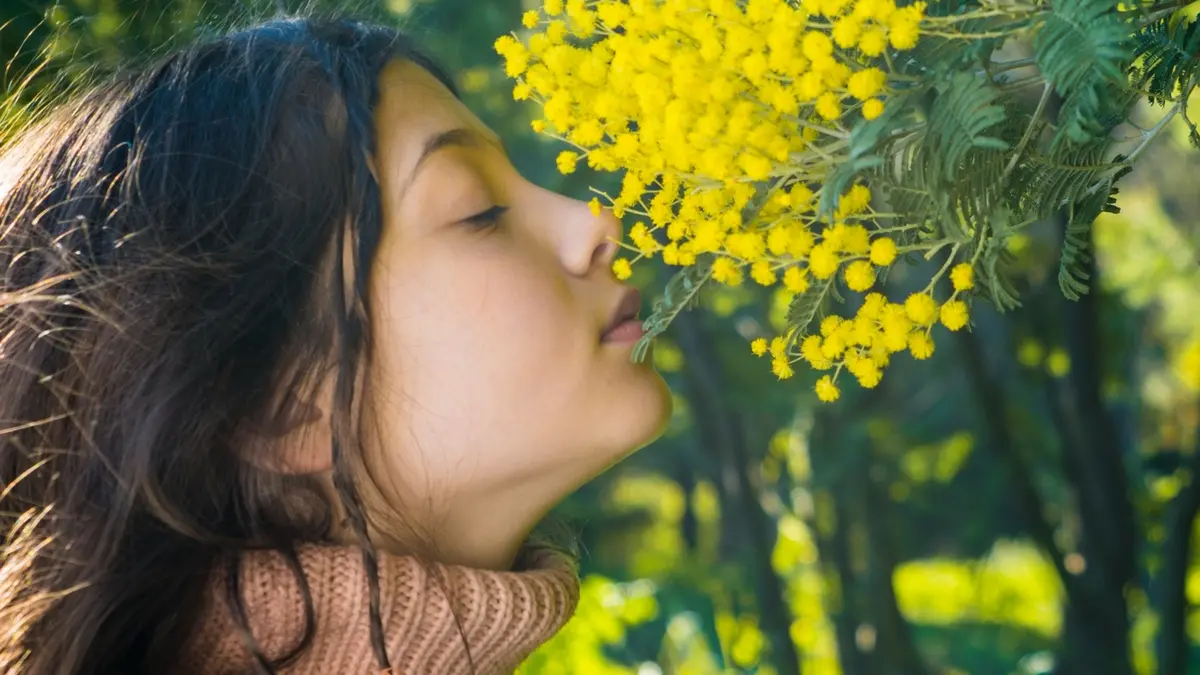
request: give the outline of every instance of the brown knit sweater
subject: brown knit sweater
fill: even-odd
[[[388,653],[394,675],[456,675],[473,671],[481,675],[506,675],[565,624],[573,612],[578,599],[578,577],[570,560],[550,552],[537,552],[527,572],[495,572],[448,565],[423,565],[413,558],[387,555],[380,557],[381,614]],[[356,549],[309,545],[299,549],[301,564],[311,589],[317,627],[311,645],[296,662],[280,670],[281,675],[378,675],[380,671],[371,645],[368,615],[368,586],[360,552]],[[256,552],[245,555],[241,569],[241,585],[249,626],[263,653],[272,658],[287,653],[304,634],[304,605],[295,575],[279,553]],[[257,671],[225,601],[225,573],[212,575],[198,629],[184,648],[180,671],[189,675],[245,675]]]

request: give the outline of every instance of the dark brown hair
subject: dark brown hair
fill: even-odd
[[[380,187],[369,169],[379,72],[393,58],[413,60],[453,89],[450,80],[401,33],[348,20],[280,19],[178,49],[147,67],[94,86],[11,139],[0,151],[0,480],[0,514],[7,537],[0,559],[0,672],[42,675],[159,672],[169,668],[193,618],[206,573],[217,564],[230,564],[229,599],[236,615],[240,606],[235,562],[240,551],[267,547],[285,552],[303,582],[294,545],[327,537],[333,509],[310,480],[255,469],[235,452],[235,434],[248,423],[296,414],[288,408],[328,376],[336,379],[333,424],[334,480],[341,508],[359,538],[372,587],[372,639],[380,668],[389,666],[379,617],[377,571],[352,468],[362,449],[355,405],[369,348],[368,277],[381,230]],[[293,654],[273,661],[255,650],[260,669],[268,673],[306,648],[314,630],[310,600],[306,632]]]

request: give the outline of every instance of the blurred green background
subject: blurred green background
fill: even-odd
[[[1094,293],[1075,303],[1062,299],[1053,276],[1058,241],[1050,226],[1016,242],[1025,307],[1001,317],[980,304],[975,331],[943,336],[931,362],[897,361],[876,391],[848,391],[837,405],[818,405],[804,376],[781,383],[748,350],[748,338],[787,310],[764,288],[715,289],[675,325],[653,356],[675,391],[676,411],[667,436],[571,497],[559,512],[583,536],[584,595],[575,620],[522,668],[523,673],[899,675],[1180,674],[1200,669],[1200,563],[1194,562],[1195,517],[1200,500],[1197,397],[1179,387],[1164,354],[1200,327],[1200,190],[1196,190],[1197,157],[1181,127],[1148,154],[1119,196],[1123,214],[1103,217],[1095,233]],[[528,127],[537,110],[513,101],[491,45],[496,36],[515,28],[533,0],[318,0],[299,5],[293,0],[0,0],[0,40],[7,121],[20,117],[19,99],[200,34],[279,13],[330,7],[405,26],[452,69],[472,107],[507,139],[516,165],[534,182],[586,199],[591,187],[612,188],[615,178],[582,170],[565,178],[554,169],[555,142],[533,136]],[[912,267],[892,274],[886,284],[897,295],[929,275]],[[653,293],[666,279],[662,271],[642,264],[634,281]],[[47,55],[53,59],[29,80],[25,75]]]

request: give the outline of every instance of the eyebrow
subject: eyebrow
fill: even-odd
[[[476,148],[491,145],[503,153],[507,154],[502,142],[499,138],[484,134],[476,130],[464,127],[451,129],[433,135],[426,140],[423,148],[410,176],[409,183],[413,181],[427,159],[440,150],[450,147],[457,147]]]

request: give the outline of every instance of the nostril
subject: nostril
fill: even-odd
[[[616,242],[606,239],[598,244],[594,249],[591,261],[592,268],[609,265],[615,256],[618,245]]]

